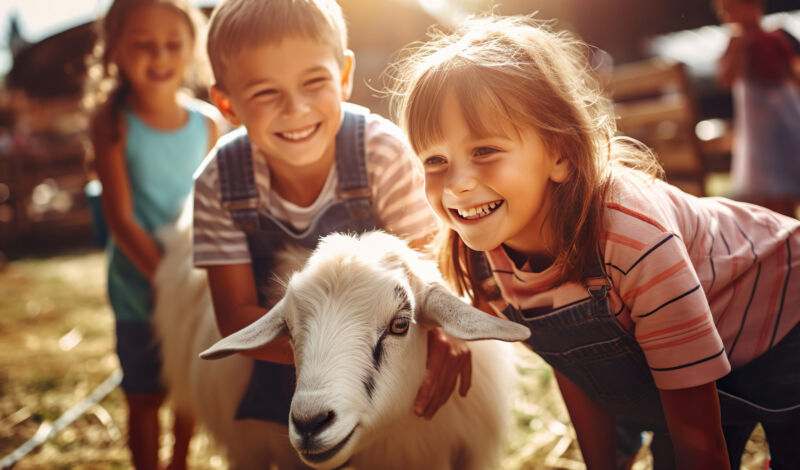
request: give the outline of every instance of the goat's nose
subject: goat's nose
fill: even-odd
[[[305,437],[311,437],[320,433],[334,422],[336,415],[334,411],[330,410],[331,411],[324,411],[311,416],[298,416],[293,413],[291,418],[297,433]]]

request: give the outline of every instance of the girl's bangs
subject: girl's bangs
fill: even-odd
[[[404,118],[404,123],[412,149],[417,153],[442,141],[443,135],[439,118],[444,94],[446,90],[445,82],[447,78],[445,73],[440,69],[431,69],[421,76],[411,90],[406,100]]]
[[[472,136],[478,139],[493,136],[507,136],[518,131],[515,124],[523,116],[498,95],[492,86],[492,81],[475,75],[480,72],[477,67],[443,68],[445,67],[431,68],[419,79],[407,101],[406,127],[412,147],[417,153],[441,142],[444,138],[441,126],[441,117],[443,98],[448,91],[453,91],[457,98],[462,116]]]

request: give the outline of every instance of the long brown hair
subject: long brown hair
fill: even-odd
[[[474,135],[485,136],[497,129],[498,124],[486,110],[495,110],[517,129],[532,128],[539,133],[548,151],[567,161],[570,173],[566,182],[549,184],[550,207],[546,219],[554,235],[551,248],[559,269],[558,282],[579,280],[596,249],[603,228],[602,207],[609,185],[612,161],[657,174],[661,170],[652,153],[642,146],[614,137],[617,131],[611,102],[603,92],[587,60],[589,47],[566,32],[554,32],[551,24],[536,20],[531,16],[499,17],[493,15],[465,20],[452,34],[433,29],[427,43],[413,46],[388,72],[392,81],[392,108],[416,153],[443,139],[439,116],[445,90],[454,90],[463,112],[463,116]],[[439,235],[437,244],[440,267],[457,292],[476,298],[490,295],[479,284],[470,250],[453,230],[446,229]]]

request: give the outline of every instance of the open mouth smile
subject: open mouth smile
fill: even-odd
[[[301,450],[302,455],[305,460],[315,463],[320,463],[328,460],[338,453],[350,440],[358,426],[358,424],[356,424],[347,436],[335,445],[327,450],[320,452],[310,452],[306,450]]]
[[[281,132],[277,132],[276,135],[281,138],[292,142],[296,142],[304,140],[308,138],[317,131],[321,123],[317,123],[306,127],[296,130]]]
[[[450,211],[460,219],[471,220],[475,220],[480,219],[489,215],[499,208],[504,202],[503,200],[497,200],[482,205],[473,207],[466,209],[450,209]]]

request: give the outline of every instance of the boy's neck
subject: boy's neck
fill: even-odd
[[[324,186],[335,160],[335,145],[331,145],[323,157],[312,165],[301,167],[292,166],[279,161],[271,161],[268,157],[266,158],[270,171],[270,186],[273,191],[286,201],[301,207],[307,207],[313,204],[319,196]]]

